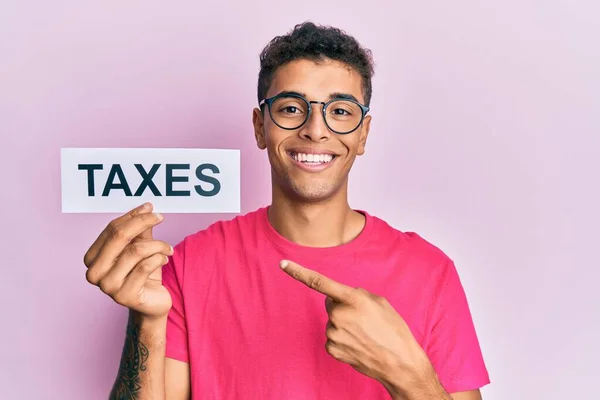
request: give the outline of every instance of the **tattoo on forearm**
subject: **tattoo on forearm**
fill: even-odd
[[[146,371],[146,364],[149,354],[148,348],[140,341],[139,334],[139,325],[134,322],[133,318],[130,318],[127,328],[126,337],[117,379],[110,395],[109,400],[127,400],[138,399],[139,392],[141,387],[140,371]]]

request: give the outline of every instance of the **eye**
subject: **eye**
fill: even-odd
[[[340,108],[337,108],[332,110],[332,114],[342,116],[346,115],[350,115],[352,114],[348,111],[344,109]]]
[[[286,106],[288,107],[284,107],[281,111],[288,114],[293,114],[300,113],[301,111],[298,107],[294,106]]]
[[[327,113],[333,118],[342,119],[346,119],[352,117],[356,115],[360,115],[360,111],[355,103],[349,101],[343,100],[333,100],[329,105],[327,109]]]
[[[305,109],[306,107],[294,100],[290,101],[289,99],[283,99],[279,100],[274,104],[274,108],[279,115],[293,117],[299,116],[305,113]]]

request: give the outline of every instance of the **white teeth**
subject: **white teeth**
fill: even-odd
[[[302,162],[319,164],[320,163],[327,163],[331,162],[334,156],[330,154],[317,154],[295,153],[291,153],[292,157],[297,161]]]

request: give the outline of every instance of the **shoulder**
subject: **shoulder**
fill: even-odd
[[[372,215],[375,227],[372,239],[373,242],[389,247],[385,250],[392,254],[396,254],[409,265],[414,268],[444,275],[451,273],[454,268],[453,260],[440,248],[418,233],[413,231],[403,231],[393,226],[384,220]]]
[[[444,263],[451,260],[446,253],[438,247],[418,233],[413,231],[403,231],[393,226],[381,218],[374,216],[370,216],[373,220],[375,228],[373,234],[373,239],[380,243],[386,243],[406,253],[412,258],[425,261],[440,263]]]
[[[162,269],[168,273],[171,268],[179,280],[183,282],[183,277],[191,274],[206,273],[208,268],[209,260],[218,258],[226,252],[239,249],[243,240],[252,235],[250,233],[259,229],[260,218],[264,208],[257,210],[225,220],[214,222],[207,227],[184,237],[174,248],[174,253],[169,264]]]
[[[187,248],[196,248],[208,245],[214,245],[223,244],[226,242],[232,242],[241,239],[244,235],[257,229],[259,225],[259,220],[265,208],[261,208],[242,215],[236,216],[230,219],[216,221],[205,228],[185,237],[182,243]]]

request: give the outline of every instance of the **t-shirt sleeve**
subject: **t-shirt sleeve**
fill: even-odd
[[[448,393],[454,393],[462,391],[475,390],[490,383],[489,376],[482,354],[466,296],[458,274],[454,264],[451,261],[446,272],[447,279],[444,287],[439,297],[431,326],[430,338],[425,350],[443,386]]]
[[[168,263],[162,267],[162,276],[163,284],[168,290],[172,299],[172,307],[168,315],[166,336],[167,340],[166,345],[166,357],[189,363],[187,330],[184,306],[183,287],[185,248],[185,240],[174,247],[174,254],[170,257]]]

